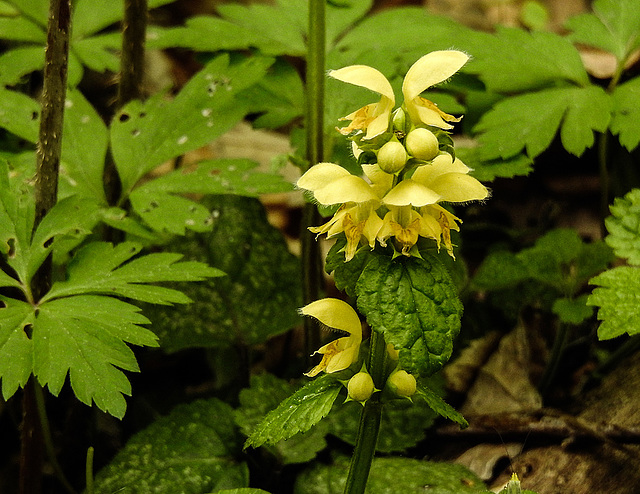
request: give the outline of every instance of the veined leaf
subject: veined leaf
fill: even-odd
[[[610,339],[625,334],[634,335],[640,333],[640,267],[621,266],[606,271],[590,280],[591,284],[598,285],[589,297],[586,304],[599,306],[597,318],[602,321],[598,331],[598,336],[600,340]]]
[[[635,149],[640,142],[640,77],[636,77],[616,87],[612,95],[613,107],[613,113],[610,128],[612,133],[618,136],[620,142],[627,150],[631,151]]]
[[[28,18],[40,25],[41,27],[46,28],[49,8],[49,4],[47,0],[31,0],[26,2],[22,0],[8,0],[8,3],[12,5],[21,12]]]
[[[640,189],[634,189],[621,198],[616,198],[610,208],[612,214],[604,222],[609,233],[605,239],[606,243],[614,249],[615,254],[619,257],[628,259],[629,264],[640,265]]]
[[[461,428],[465,428],[469,425],[466,419],[432,390],[418,383],[416,396],[422,398],[430,408],[438,414],[460,425]]]
[[[36,101],[21,93],[0,88],[0,126],[12,133],[30,142],[36,142],[38,134],[40,106]]]
[[[0,17],[0,33],[2,33],[2,39],[23,42],[30,42],[41,43],[43,47],[46,40],[46,33],[38,24],[22,16],[17,16],[13,17]]]
[[[285,400],[281,402],[279,406],[267,414],[262,421],[249,437],[244,446],[256,448],[264,444],[275,444],[283,439],[287,439],[300,432],[306,432],[328,414],[342,387],[340,383],[332,376],[324,374],[305,385]]]
[[[409,372],[419,375],[428,376],[439,370],[450,358],[453,347],[453,340],[459,331],[462,306],[458,298],[456,289],[445,267],[433,256],[425,255],[425,259],[399,258],[392,260],[387,256],[373,255],[360,276],[356,285],[357,303],[359,311],[364,314],[372,329],[384,335],[386,342],[392,344],[398,350],[402,367]]]
[[[238,96],[239,92],[255,83],[262,77],[273,60],[260,57],[252,57],[229,67],[229,56],[223,55],[211,61],[185,85],[173,101],[167,101],[161,95],[153,97],[145,102],[133,101],[118,112],[111,125],[111,139],[114,159],[121,179],[124,192],[128,194],[140,178],[155,167],[168,160],[204,145],[231,128],[247,113],[248,109]]]
[[[140,252],[141,245],[131,242],[124,242],[115,246],[105,242],[95,242],[87,245],[78,251],[68,267],[66,281],[54,283],[52,289],[44,296],[43,301],[80,294],[102,294],[117,295],[155,304],[185,303],[190,301],[185,295],[174,289],[144,284],[167,281],[200,281],[204,279],[224,275],[221,271],[199,262],[178,262],[182,255],[170,253],[154,253],[130,260]]]
[[[111,494],[118,492],[133,494],[155,493],[160,494],[220,492],[220,490],[247,486],[249,482],[248,466],[235,460],[239,453],[240,439],[233,421],[233,411],[229,405],[215,398],[206,401],[202,400],[176,407],[169,415],[160,418],[142,431],[135,434],[109,464],[95,476],[95,494]]]
[[[32,305],[10,298],[0,296],[0,378],[2,382],[2,395],[5,400],[9,399],[19,387],[24,387],[33,369],[33,342],[26,334],[26,329],[32,325],[34,320],[34,313]]]
[[[574,32],[568,36],[572,41],[605,50],[614,54],[620,63],[624,63],[632,52],[640,46],[640,11],[636,0],[595,0],[592,5],[594,14],[586,13],[572,17],[566,22],[565,26]]]
[[[479,140],[481,147],[478,151],[480,159],[510,158],[525,149],[529,157],[533,158],[545,150],[551,143],[558,130],[564,147],[570,153],[579,156],[594,143],[594,131],[605,132],[610,120],[611,99],[604,90],[596,86],[590,86],[585,88],[571,87],[548,89],[507,98],[496,104],[493,109],[484,115],[474,130],[480,133]]]
[[[478,148],[470,148],[456,147],[456,158],[458,158],[471,168],[471,175],[482,182],[491,181],[497,178],[512,178],[515,176],[527,175],[533,171],[533,161],[524,153],[517,154],[508,158],[493,159],[486,161],[480,160],[478,156],[480,154]]]

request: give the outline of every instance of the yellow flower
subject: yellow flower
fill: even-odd
[[[420,94],[429,87],[444,81],[457,72],[470,58],[460,51],[447,50],[429,53],[421,58],[410,68],[405,77],[402,88],[405,106],[414,125],[424,124],[450,130],[453,126],[447,122],[456,122],[460,119],[441,111],[434,103],[421,97]],[[380,102],[367,105],[340,119],[352,121],[349,125],[338,130],[345,136],[354,131],[365,133],[364,139],[371,139],[388,131],[392,111],[395,104],[395,96],[391,85],[384,75],[374,68],[363,65],[354,65],[330,71],[329,76],[344,82],[369,89],[381,95]]]
[[[315,352],[323,355],[321,362],[305,375],[312,378],[321,372],[332,373],[346,369],[358,360],[360,345],[362,341],[362,328],[360,320],[356,312],[344,301],[333,298],[325,298],[313,302],[300,309],[301,313],[315,318],[321,323],[330,328],[348,333],[350,336],[339,338],[325,345]]]

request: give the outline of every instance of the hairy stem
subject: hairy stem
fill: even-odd
[[[306,157],[310,167],[323,160],[324,124],[323,120],[324,110],[325,20],[325,0],[309,0],[309,29],[306,74]],[[307,203],[304,210],[301,236],[302,248],[303,276],[303,296],[305,305],[318,299],[322,278],[319,246],[314,240],[312,234],[308,231],[308,227],[317,224],[318,216],[315,206]],[[317,323],[310,318],[305,318],[305,329],[306,351],[308,356],[319,346],[319,335]]]
[[[35,228],[57,201],[58,180],[62,138],[64,107],[66,95],[69,42],[71,16],[70,7],[70,0],[51,0],[50,4],[46,46],[42,104],[37,151],[37,168],[35,180]],[[25,386],[23,398],[23,418],[21,430],[21,446],[19,488],[21,494],[40,494],[42,484],[43,432],[39,417],[38,395],[42,390],[33,375]],[[32,290],[34,301],[39,300],[51,288],[52,268],[50,256],[43,264],[32,279]],[[40,413],[44,414],[44,402]]]
[[[374,455],[379,433],[381,419],[382,405],[380,398],[380,393],[374,393],[370,399],[366,402],[361,413],[359,426],[354,451],[352,456],[344,494],[360,494],[364,493]],[[381,390],[384,386],[384,372],[386,356],[386,345],[383,336],[372,330],[368,369],[374,381],[375,387]]]

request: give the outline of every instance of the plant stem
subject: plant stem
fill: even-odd
[[[70,0],[51,0],[49,10],[41,113],[37,151],[37,168],[35,180],[35,215],[34,230],[57,201],[58,179],[62,139],[64,106],[66,95],[69,42],[71,16],[70,7]],[[21,446],[19,488],[21,494],[41,494],[43,446],[42,426],[39,419],[38,394],[43,392],[33,375],[25,386],[23,398],[23,419],[21,429]],[[32,292],[36,302],[51,288],[52,269],[51,256],[43,264],[32,279]],[[44,415],[44,403],[42,398],[42,412]],[[27,337],[31,336],[27,330]]]
[[[325,38],[325,0],[310,0],[309,5],[307,62],[306,67],[306,157],[310,167],[323,160],[324,150],[324,118]],[[309,231],[307,227],[317,224],[318,216],[316,208],[313,204],[306,204],[304,209],[301,235],[303,272],[303,300],[305,305],[319,298],[319,294],[322,278],[319,246]],[[319,333],[317,323],[310,318],[305,318],[305,330],[306,354],[310,355],[319,345]]]
[[[558,331],[556,334],[550,358],[539,385],[539,391],[543,397],[546,395],[553,380],[556,374],[558,366],[565,348],[569,325],[560,321]]]
[[[85,467],[86,487],[85,492],[88,494],[94,494],[93,464],[94,456],[94,447],[88,447]]]
[[[374,393],[370,399],[366,402],[361,413],[356,442],[345,487],[344,494],[360,494],[364,493],[374,455],[379,433],[382,408],[382,403],[380,399],[380,393]],[[384,386],[384,370],[387,351],[384,337],[372,330],[368,368],[369,372],[373,379],[376,387],[381,390]]]

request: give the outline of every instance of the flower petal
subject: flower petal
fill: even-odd
[[[349,175],[330,183],[314,192],[314,196],[317,201],[324,205],[329,205],[352,202],[357,203],[363,203],[373,200],[377,201],[378,197],[374,192],[370,184],[360,177]]]
[[[362,328],[360,320],[357,314],[351,306],[345,302],[341,300],[333,298],[324,298],[313,302],[301,308],[300,311],[303,315],[307,315],[315,318],[323,324],[329,327],[344,331],[358,339],[358,335],[361,342],[362,332]]]
[[[395,98],[392,86],[384,75],[374,68],[364,65],[354,65],[335,70],[329,71],[328,75],[331,77],[341,81],[369,89],[391,100],[393,105]]]
[[[411,205],[416,207],[420,207],[430,204],[434,204],[440,199],[440,195],[430,188],[413,180],[409,179],[401,182],[393,188],[390,192],[386,194],[382,201],[385,205],[400,206]]]
[[[441,195],[441,201],[456,203],[461,203],[486,199],[489,195],[489,190],[476,179],[468,175],[459,173],[448,173],[440,176],[430,183],[430,187]]]
[[[468,173],[470,170],[463,162],[458,159],[452,162],[452,157],[447,153],[443,153],[434,158],[430,164],[426,164],[418,167],[410,178],[426,186],[428,186],[438,177],[444,174],[454,172],[464,174]]]
[[[352,175],[344,168],[334,163],[319,163],[311,167],[300,178],[296,184],[297,187],[305,190],[316,191],[341,178]]]
[[[445,50],[432,52],[422,57],[411,66],[404,79],[402,90],[404,96],[405,102],[411,101],[426,89],[449,78],[454,74],[469,60],[469,56],[462,52],[453,50]]]

